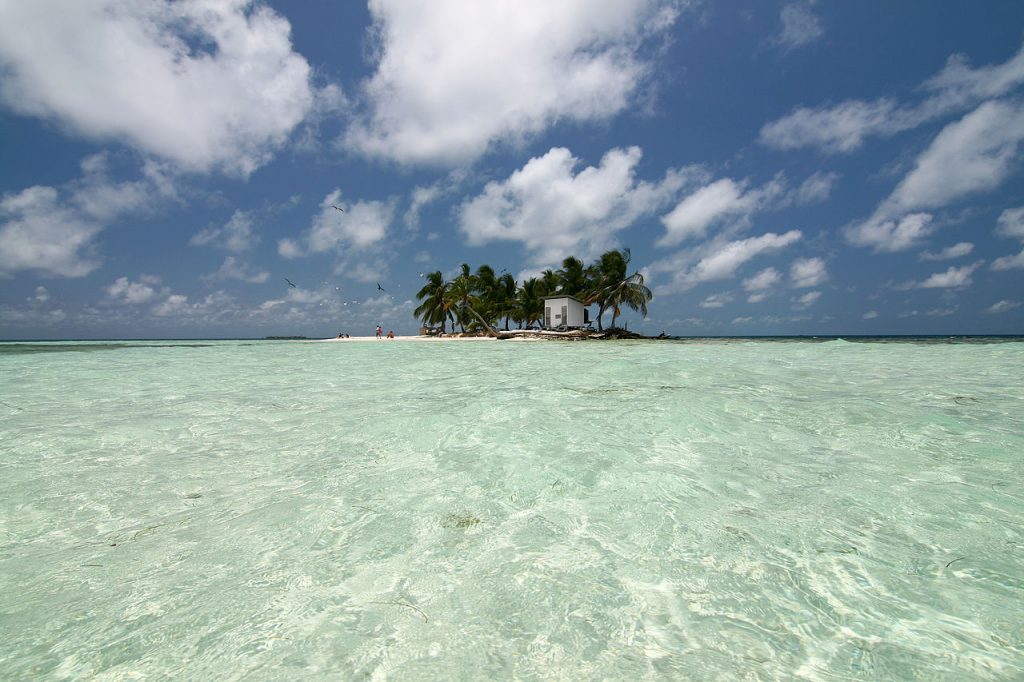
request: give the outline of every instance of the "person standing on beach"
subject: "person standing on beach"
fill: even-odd
[[[381,340],[383,332],[381,325],[376,326],[376,338]]]

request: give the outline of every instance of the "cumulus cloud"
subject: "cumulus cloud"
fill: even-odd
[[[217,271],[209,274],[202,277],[203,281],[208,282],[214,282],[234,279],[249,283],[265,283],[269,278],[269,271],[256,271],[249,266],[241,262],[234,256],[228,256]]]
[[[700,307],[708,309],[714,309],[721,308],[725,305],[733,300],[733,297],[727,293],[711,294],[699,303]]]
[[[990,266],[992,270],[1001,271],[1024,268],[1024,249],[1016,255],[1009,255],[1000,257],[995,259]]]
[[[972,285],[971,274],[982,264],[982,260],[977,262],[957,268],[958,267],[950,267],[944,272],[936,273],[915,285],[918,288],[962,288]]]
[[[862,316],[862,320],[863,319],[867,320],[879,318],[879,313],[874,310],[865,312]]]
[[[616,233],[666,205],[701,172],[695,169],[670,169],[659,183],[637,180],[635,171],[642,154],[638,146],[625,149],[613,149],[605,154],[599,166],[590,166],[578,171],[579,161],[566,148],[553,148],[543,156],[534,158],[504,181],[489,182],[480,195],[463,203],[459,210],[459,227],[473,246],[496,241],[513,241],[522,243],[531,253],[536,264],[553,264],[572,254],[585,258],[613,245]]]
[[[807,288],[817,286],[828,280],[828,275],[826,265],[823,258],[801,258],[797,259],[791,264],[790,273],[790,280],[794,288]]]
[[[814,304],[821,296],[821,291],[812,291],[793,299],[794,307],[796,309],[804,309]]]
[[[410,204],[403,218],[405,225],[411,229],[415,229],[419,227],[419,215],[421,210],[442,195],[442,191],[439,185],[434,184],[427,186],[417,186],[413,191],[410,200]]]
[[[759,291],[772,288],[778,284],[782,278],[780,272],[773,267],[769,267],[762,270],[752,277],[743,281],[743,288],[748,291]]]
[[[82,277],[99,267],[99,260],[95,257],[94,238],[102,229],[101,224],[61,201],[57,189],[45,186],[35,186],[14,194],[3,195],[0,205],[0,278],[10,278],[19,271],[32,270],[45,276],[60,277]]]
[[[126,305],[135,305],[147,302],[158,296],[158,290],[154,287],[159,287],[161,280],[157,277],[149,275],[140,275],[138,280],[132,281],[126,276],[120,277],[107,287],[105,291],[109,300]]]
[[[0,197],[0,278],[9,278],[19,271],[30,270],[45,276],[62,277],[82,277],[96,269],[100,264],[95,252],[95,237],[108,225],[127,215],[151,211],[162,202],[176,197],[175,179],[159,164],[150,161],[143,165],[141,177],[135,180],[115,181],[110,178],[108,155],[97,154],[85,158],[81,163],[82,176],[60,187],[36,186]]]
[[[848,226],[844,231],[847,241],[856,246],[870,247],[877,253],[889,253],[901,251],[916,247],[935,230],[932,224],[933,215],[926,213],[915,213],[903,217],[898,220],[883,218],[877,214],[866,221]]]
[[[658,293],[675,293],[686,290],[700,283],[732,279],[741,266],[763,253],[782,249],[800,240],[803,234],[798,230],[792,230],[782,234],[768,233],[755,237],[730,241],[719,239],[694,249],[684,251],[653,263],[649,268],[652,273],[671,273],[671,282],[656,288]]]
[[[320,211],[315,218],[306,239],[309,250],[315,253],[325,252],[344,246],[364,248],[378,242],[384,238],[393,219],[395,207],[393,202],[371,201],[359,201],[347,205],[344,212],[336,210],[333,206],[340,203],[341,191],[336,189],[325,197],[321,204]]]
[[[811,43],[819,39],[825,33],[821,20],[814,14],[811,2],[792,2],[783,6],[780,15],[783,30],[776,40],[777,44],[790,49],[800,47]]]
[[[985,312],[993,314],[1003,313],[1023,305],[1022,302],[1004,299],[997,302],[988,308]]]
[[[607,119],[625,109],[654,70],[638,53],[643,43],[664,33],[676,20],[676,4],[654,0],[611,0],[597,4],[581,0],[552,3],[545,0],[524,0],[516,3],[464,2],[454,0],[414,3],[401,0],[374,0],[370,5],[379,56],[374,76],[364,85],[369,109],[349,128],[345,145],[369,154],[408,163],[457,164],[475,160],[497,141],[516,141],[535,134],[559,120],[590,121]]]
[[[833,188],[840,178],[839,173],[829,172],[816,172],[807,178],[795,191],[792,196],[793,202],[800,205],[824,201],[829,197]]]
[[[45,287],[40,285],[35,288],[33,296],[27,300],[30,302],[40,304],[48,302],[51,297],[49,292]]]
[[[225,225],[218,227],[209,227],[197,233],[190,238],[189,244],[196,246],[213,246],[234,253],[240,253],[256,246],[260,240],[259,236],[254,233],[254,221],[250,213],[237,209]]]
[[[884,205],[884,210],[901,212],[945,206],[964,196],[978,192],[989,191],[1001,184],[1010,173],[1016,170],[1015,164],[1024,136],[1024,106],[1019,102],[994,101],[983,104],[960,120],[946,126],[916,160],[914,169],[902,180]]]
[[[948,260],[966,256],[973,252],[974,246],[971,242],[961,242],[936,252],[928,251],[922,252],[920,256],[921,260],[930,261]]]
[[[395,213],[395,201],[360,201],[344,204],[344,212],[333,207],[342,204],[340,189],[336,189],[324,197],[309,230],[299,239],[283,239],[278,242],[278,254],[285,258],[292,259],[316,253],[334,252],[341,254],[353,251],[364,251],[383,241],[387,235]]]
[[[847,241],[854,245],[871,247],[877,252],[895,252],[915,247],[934,230],[932,214],[919,210],[940,208],[971,194],[993,190],[1015,171],[1024,134],[1024,106],[1021,102],[991,101],[983,104],[959,120],[946,125],[915,161],[914,167],[867,220],[850,225],[844,230]]]
[[[92,139],[113,139],[193,171],[221,170],[244,177],[266,162],[311,109],[314,98],[308,62],[291,49],[289,23],[268,7],[243,0],[129,3],[112,0],[37,1],[0,4],[0,98],[16,112],[57,121],[66,129]]]
[[[746,215],[753,209],[758,197],[743,193],[743,188],[733,180],[725,178],[702,187],[679,202],[671,212],[662,218],[667,233],[657,242],[661,246],[670,246],[678,244],[688,238],[699,238],[705,236],[709,227],[714,223],[728,216]]]
[[[722,226],[727,230],[736,231],[750,226],[754,214],[760,211],[774,210],[795,204],[800,205],[826,200],[839,176],[834,173],[815,172],[796,188],[791,188],[785,176],[781,172],[762,186],[750,188],[748,181],[737,181],[730,178],[723,178],[703,185],[678,202],[671,212],[661,218],[666,230],[665,235],[656,243],[660,246],[673,246],[687,240],[705,237],[712,227]]]
[[[997,228],[996,233],[1000,236],[1013,238],[1024,239],[1024,207],[1003,210],[997,220]]]
[[[881,98],[869,101],[848,100],[832,106],[799,107],[780,119],[768,123],[761,130],[759,139],[762,144],[779,149],[815,148],[827,153],[847,153],[858,149],[869,136],[890,136],[944,116],[974,106],[983,100],[1005,95],[1024,83],[1024,47],[1003,64],[971,68],[963,55],[952,55],[941,72],[924,83],[922,88],[931,94],[917,105],[905,105],[892,98]]]

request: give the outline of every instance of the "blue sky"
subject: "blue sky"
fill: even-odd
[[[655,294],[647,321],[627,314],[630,329],[691,335],[1024,333],[1024,3],[1007,1],[671,2],[632,0],[479,2],[380,0],[364,6],[346,2],[126,2],[55,0],[0,5],[0,338],[140,338],[368,334],[378,322],[401,334],[416,332],[412,312],[423,272],[487,263],[523,278],[574,255],[588,261],[609,248],[628,247]]]

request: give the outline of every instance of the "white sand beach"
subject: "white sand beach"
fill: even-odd
[[[418,342],[433,342],[468,341],[472,342],[489,341],[493,341],[498,340],[494,337],[480,336],[447,336],[442,337],[432,336],[421,336],[396,336],[393,338],[388,338],[384,337],[379,339],[374,336],[354,336],[347,338],[332,338],[317,340],[313,340],[313,342],[339,342],[343,343],[376,342],[381,343],[398,341],[403,342],[415,341]]]

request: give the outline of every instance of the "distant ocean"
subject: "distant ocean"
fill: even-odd
[[[1024,670],[1024,338],[930,337],[913,339],[688,339],[664,342],[314,343],[279,341],[10,342],[0,349],[0,679],[74,678],[301,679],[1023,679]]]

